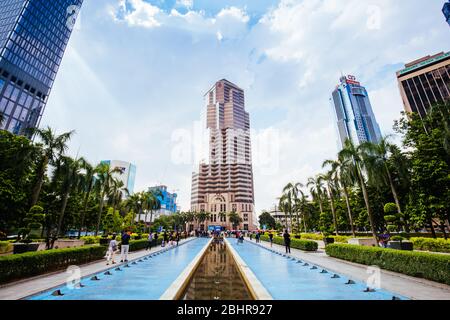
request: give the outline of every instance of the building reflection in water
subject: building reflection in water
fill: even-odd
[[[251,295],[238,270],[235,262],[223,241],[216,240],[211,244],[201,263],[193,276],[184,296],[183,300],[252,300]]]

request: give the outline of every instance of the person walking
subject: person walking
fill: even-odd
[[[291,244],[290,234],[289,234],[287,229],[286,229],[283,235],[286,251],[286,253],[290,253],[290,242]]]
[[[180,238],[180,234],[178,231],[176,234],[176,239],[175,237],[176,243],[177,247],[179,244]]]
[[[146,251],[147,250],[151,250],[153,240],[153,236],[151,232],[150,232],[148,236],[147,243]]]
[[[173,246],[173,242],[174,236],[173,232],[170,232],[169,235],[169,242],[170,246]]]
[[[162,244],[161,247],[164,247],[168,240],[168,236],[166,231],[164,231]]]
[[[273,233],[269,233],[270,246],[272,247],[273,241]]]
[[[256,243],[260,243],[260,234],[261,233],[257,232],[255,237],[256,241]]]
[[[109,265],[111,261],[112,265],[113,264],[117,263],[114,260],[115,254],[117,250],[117,247],[116,234],[113,234],[112,239],[109,244],[108,249],[106,256],[107,261],[106,265]]]
[[[121,258],[120,262],[128,262],[128,257],[129,247],[129,243],[131,236],[130,237],[131,232],[125,232],[122,234],[121,241]]]

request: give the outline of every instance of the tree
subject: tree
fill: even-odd
[[[120,232],[123,225],[123,220],[118,210],[114,210],[113,208],[108,208],[107,214],[103,217],[102,226],[103,224],[103,229],[105,230],[105,234],[116,233]]]
[[[243,222],[243,220],[238,213],[233,211],[233,212],[228,213],[228,217],[230,222],[232,225],[234,230],[236,230],[239,225]]]
[[[374,221],[372,209],[369,202],[369,197],[364,176],[362,170],[365,164],[364,159],[367,157],[361,147],[362,146],[355,147],[351,140],[347,139],[344,144],[344,148],[340,152],[338,156],[342,158],[353,162],[355,169],[356,175],[359,182],[359,185],[362,191],[365,204],[373,238],[378,241],[375,227],[375,221]]]
[[[411,160],[411,185],[408,199],[407,210],[413,221],[416,225],[421,226],[428,225],[434,237],[436,236],[433,224],[439,219],[441,229],[446,237],[444,221],[450,222],[450,158],[448,150],[449,134],[449,115],[450,103],[434,105],[423,120],[418,114],[404,114],[403,118],[395,124],[396,132],[403,134],[403,144],[408,150],[408,155]]]
[[[265,211],[263,211],[261,215],[259,217],[259,223],[261,230],[265,224],[266,227],[270,229],[275,229],[276,227],[276,222],[273,216],[269,213]]]
[[[110,192],[112,184],[113,176],[115,174],[122,174],[121,170],[117,168],[112,169],[109,164],[101,163],[96,168],[95,184],[94,186],[99,199],[99,209],[97,219],[97,225],[95,235],[98,235],[99,229],[100,229],[101,217],[105,201],[106,195]]]
[[[389,154],[396,152],[397,147],[394,145],[388,142],[388,137],[385,137],[378,143],[365,142],[361,146],[367,156],[366,163],[367,172],[372,181],[379,185],[379,184],[383,185],[387,182],[391,190],[397,210],[399,216],[403,223],[405,229],[405,224],[403,220],[402,212],[399,198],[396,185],[395,187],[394,179],[389,166]],[[401,166],[402,162],[397,164]]]
[[[45,216],[43,212],[44,210],[42,207],[38,206],[33,206],[26,215],[24,219],[24,221],[25,227],[21,228],[18,234],[19,236],[22,235],[23,239],[27,239],[31,231],[32,230],[41,228],[45,219]]]
[[[7,233],[11,232],[22,225],[22,221],[29,209],[30,195],[36,176],[35,172],[40,159],[41,149],[24,136],[17,136],[5,130],[0,130],[0,231]]]
[[[325,192],[324,191],[323,180],[320,175],[316,175],[318,176],[308,178],[307,187],[310,187],[310,192],[314,200],[318,202],[320,210],[320,213],[323,213],[323,206],[322,199]]]
[[[95,180],[95,176],[96,172],[94,167],[91,164],[84,160],[81,164],[81,169],[85,171],[80,175],[79,183],[79,187],[84,193],[84,199],[82,213],[78,233],[78,239],[80,239],[81,233],[82,228],[85,226],[85,222],[87,211],[88,202],[94,187]]]
[[[344,159],[341,155],[337,160],[328,160],[324,162],[324,166],[330,165],[332,174],[336,176],[336,182],[338,186],[340,185],[344,194],[349,220],[353,237],[356,237],[355,226],[354,226],[352,209],[351,208],[349,198],[349,193],[348,186],[351,186],[355,181],[354,166],[348,159]]]
[[[335,186],[336,180],[335,172],[331,170],[332,171],[329,171],[325,174],[320,175],[320,179],[325,182],[327,189],[329,199],[333,218],[333,222],[336,236],[337,235],[339,235],[338,230],[337,220],[334,201],[334,195],[333,190]],[[323,167],[324,167],[328,164],[326,160],[323,165]]]
[[[57,227],[56,236],[59,236],[62,228],[63,220],[69,197],[73,187],[78,182],[82,165],[85,161],[82,159],[75,160],[69,157],[62,156],[56,159],[54,176],[53,177],[54,183],[58,185],[61,190],[60,192],[62,199],[61,207],[59,213],[59,218]]]
[[[56,160],[65,153],[68,148],[67,144],[73,135],[74,131],[67,132],[60,135],[56,135],[50,127],[43,129],[34,128],[31,132],[36,135],[41,142],[42,149],[42,156],[41,160],[37,169],[37,175],[35,184],[32,193],[31,201],[30,206],[34,206],[38,202],[39,196],[41,191],[48,165],[55,163]]]

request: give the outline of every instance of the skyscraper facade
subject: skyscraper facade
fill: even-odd
[[[446,3],[445,3],[442,10],[446,20],[449,25],[450,25],[450,0]]]
[[[222,78],[205,95],[207,114],[207,128],[209,132],[209,163],[200,163],[198,172],[192,174],[191,210],[195,212],[207,212],[211,213],[210,219],[198,227],[204,230],[217,227],[232,228],[232,223],[224,213],[237,212],[243,221],[237,228],[244,230],[253,230],[254,195],[250,132],[250,123],[249,114],[245,110],[244,91],[234,84]]]
[[[100,162],[109,165],[111,170],[118,169],[119,173],[113,173],[113,177],[123,182],[123,185],[131,195],[134,191],[136,172],[136,166],[128,162],[117,160],[105,160]],[[122,196],[126,197],[126,193],[122,192]]]
[[[330,100],[334,111],[340,145],[342,148],[347,139],[351,140],[356,146],[364,142],[368,142],[379,143],[382,137],[380,129],[372,109],[368,94],[365,88],[358,82],[354,76],[344,76],[340,78],[340,83],[333,92]]]
[[[28,129],[38,127],[40,121],[71,33],[78,12],[83,0],[1,0],[0,5],[0,112],[3,118],[0,128],[18,134],[31,136]]]
[[[407,64],[403,70],[397,72],[398,83],[405,110],[410,113],[418,113],[423,118],[427,113],[432,105],[441,102],[450,100],[450,52],[446,53],[441,53],[431,56],[424,57]]]

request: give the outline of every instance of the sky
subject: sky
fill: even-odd
[[[141,191],[157,184],[166,184],[170,191],[177,191],[180,208],[186,212],[190,207],[191,176],[198,166],[202,142],[200,133],[205,125],[202,118],[206,106],[202,96],[219,80],[225,78],[245,90],[246,107],[251,119],[256,213],[274,206],[283,188],[288,182],[303,182],[322,171],[323,160],[334,158],[338,150],[334,117],[329,99],[342,74],[352,74],[367,88],[375,115],[384,135],[393,133],[393,124],[403,109],[395,74],[406,63],[427,55],[450,50],[450,30],[441,11],[444,0],[193,0],[85,0],[60,68],[40,126],[50,126],[60,133],[75,129],[76,133],[70,143],[70,155],[80,154],[93,163],[108,159],[129,161],[137,166],[135,191]]]

